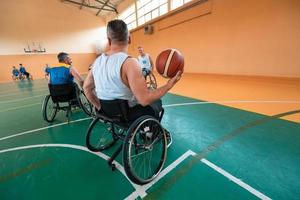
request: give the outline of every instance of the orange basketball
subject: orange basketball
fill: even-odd
[[[166,78],[171,78],[175,76],[180,69],[182,71],[184,67],[184,59],[182,55],[178,50],[174,49],[168,49],[163,51],[157,56],[156,61],[156,66],[157,72]]]

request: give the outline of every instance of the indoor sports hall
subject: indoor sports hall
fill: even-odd
[[[263,199],[300,200],[300,1],[295,0],[100,0],[10,0],[0,2],[0,185],[0,200],[105,199],[214,199],[226,200]],[[122,111],[122,116],[111,117],[101,109],[97,111],[89,96],[98,94],[97,81],[92,82],[96,86],[90,94],[87,86],[91,76],[96,80],[96,59],[102,59],[111,52],[114,44],[124,45],[123,51],[130,56],[120,66],[120,81],[125,76],[129,83],[128,87],[136,95],[130,74],[123,74],[129,58],[140,66],[140,56],[147,55],[153,69],[144,77],[141,69],[137,80],[143,80],[143,86],[148,94],[156,94],[173,81],[175,85],[161,98],[163,111],[159,113],[159,119],[149,115],[144,115],[133,121],[129,121],[123,112],[122,101],[116,102]],[[78,81],[75,75],[71,89],[54,87],[52,70],[62,63],[59,56],[64,51],[64,63],[67,58],[73,61],[63,65],[71,76],[75,68],[83,81]],[[125,37],[126,43],[114,43],[107,28],[112,20],[123,21],[127,24],[130,36]],[[170,75],[168,70],[174,70],[176,74]],[[163,52],[168,52],[167,57],[161,56]],[[129,71],[138,68],[130,67]]]

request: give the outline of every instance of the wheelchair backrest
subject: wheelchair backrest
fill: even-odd
[[[106,116],[112,118],[118,119],[119,121],[128,122],[128,115],[129,109],[128,102],[129,101],[120,99],[112,100],[101,100],[100,98],[101,109]]]
[[[56,85],[48,84],[48,85],[51,97],[54,103],[55,102],[67,102],[76,98],[76,94],[77,90],[75,84],[75,83],[71,82],[73,83],[63,84]]]

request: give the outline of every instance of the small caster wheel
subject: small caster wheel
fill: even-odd
[[[115,164],[111,164],[111,168],[113,172],[114,170],[115,172],[116,166]]]

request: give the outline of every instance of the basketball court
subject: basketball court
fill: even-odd
[[[1,50],[0,101],[0,200],[27,199],[165,199],[300,199],[300,80],[299,55],[300,40],[295,36],[299,33],[300,3],[290,0],[279,3],[267,0],[243,3],[234,0],[182,1],[156,1],[160,11],[157,19],[153,13],[150,19],[143,15],[145,21],[126,21],[134,5],[133,13],[146,6],[152,6],[152,1],[100,1],[61,1],[31,0],[25,3],[20,0],[13,0],[9,2],[1,2],[0,6],[9,11],[15,7],[23,9],[25,18],[35,21],[42,26],[40,22],[28,13],[33,9],[33,14],[39,14],[47,23],[47,18],[54,18],[49,25],[59,31],[59,19],[65,15],[57,13],[50,15],[47,9],[36,10],[37,6],[45,5],[58,11],[66,10],[73,17],[65,18],[74,32],[82,30],[68,39],[67,30],[60,35],[50,31],[50,35],[40,36],[34,32],[35,28],[30,26],[19,41],[15,35],[9,36],[9,30],[5,31],[0,39],[8,50]],[[89,116],[81,109],[72,109],[69,122],[65,111],[59,111],[51,124],[43,119],[43,101],[49,93],[48,84],[43,70],[45,63],[56,65],[56,54],[62,51],[69,51],[80,73],[86,77],[90,63],[103,51],[103,39],[95,36],[100,33],[105,35],[104,24],[117,16],[125,21],[131,30],[132,42],[129,47],[129,54],[137,56],[137,46],[141,45],[152,57],[154,61],[159,52],[168,48],[177,48],[185,57],[184,73],[180,81],[162,99],[165,114],[160,124],[172,134],[173,142],[167,150],[167,157],[162,170],[154,180],[144,185],[134,184],[126,174],[121,153],[115,160],[116,170],[112,171],[107,161],[123,141],[119,141],[109,149],[98,152],[91,152],[86,146],[86,138],[87,130],[94,116]],[[28,71],[33,75],[33,80],[11,80],[11,67],[23,63]],[[255,35],[258,27],[262,28],[262,18],[271,23],[269,17],[277,17],[277,22],[268,28],[279,31],[268,38],[268,30],[262,29],[260,35]],[[37,52],[26,53],[21,47],[33,49],[32,40],[39,41]],[[155,71],[155,75],[158,87],[168,81]],[[21,27],[20,17],[12,15],[17,27]],[[8,29],[7,20],[1,17],[0,25]],[[217,34],[213,26],[218,26],[222,37]],[[279,49],[284,49],[289,53],[282,55]],[[287,23],[293,26],[288,29],[283,29]],[[96,25],[102,30],[91,31]],[[93,35],[88,39],[81,38],[88,34]],[[74,48],[73,43],[79,44],[78,51]],[[282,39],[283,34],[290,34],[288,38]],[[91,20],[85,27],[85,20]],[[190,40],[197,35],[201,38]],[[167,12],[162,12],[166,4]],[[240,46],[234,46],[241,42],[245,42]],[[80,46],[81,42],[90,44]],[[58,47],[58,40],[63,46]],[[80,26],[76,28],[76,20]]]

